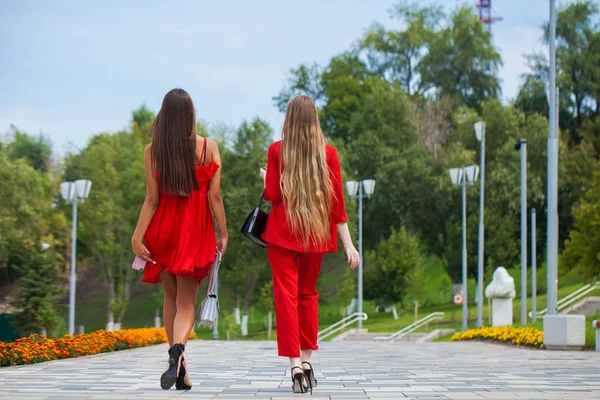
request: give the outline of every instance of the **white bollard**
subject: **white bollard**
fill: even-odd
[[[592,327],[595,328],[596,332],[595,338],[596,342],[595,350],[598,351],[600,351],[600,321],[596,320],[595,319],[592,323]]]

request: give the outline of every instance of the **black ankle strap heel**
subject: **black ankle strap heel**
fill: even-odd
[[[291,368],[292,381],[293,385],[292,387],[294,393],[308,393],[308,387],[305,383],[305,376],[303,371],[300,366],[295,366]],[[295,368],[301,371],[300,372],[294,373]]]
[[[303,372],[305,376],[308,383],[310,389],[312,390],[313,387],[317,387],[317,381],[315,377],[313,368],[310,362],[303,361],[302,364],[306,364],[311,368],[309,369],[303,369]]]
[[[176,343],[168,350],[169,356],[169,366],[167,370],[163,374],[161,377],[161,385],[162,389],[167,390],[171,388],[176,382],[179,374],[182,360],[182,355],[185,349],[184,345],[180,343]]]

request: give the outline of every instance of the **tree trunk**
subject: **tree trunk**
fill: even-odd
[[[248,336],[248,316],[249,315],[246,314],[242,315],[241,324],[241,336],[244,337]]]
[[[394,319],[394,320],[398,320],[399,317],[398,316],[397,310],[395,305],[394,303],[392,310],[393,315]]]
[[[414,318],[416,322],[418,320],[418,316],[419,300],[415,300],[414,303]]]
[[[241,324],[240,313],[240,300],[238,295],[236,295],[235,307],[234,308],[235,321],[237,325],[239,325]]]
[[[160,308],[157,307],[155,310],[155,314],[154,325],[155,328],[160,328],[161,326],[160,312]]]
[[[271,339],[272,335],[272,311],[269,311],[268,314],[268,339]]]
[[[107,321],[106,330],[109,331],[113,331],[114,329],[114,314],[111,308],[111,305],[115,299],[115,293],[114,282],[110,281],[108,284],[108,302],[107,309],[108,307],[107,317],[108,323]]]

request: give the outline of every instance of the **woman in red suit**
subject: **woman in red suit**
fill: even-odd
[[[169,365],[161,378],[161,387],[168,390],[175,384],[177,389],[187,390],[192,387],[187,375],[183,352],[195,320],[195,306],[199,284],[209,273],[214,262],[217,248],[223,255],[226,251],[228,236],[220,186],[221,162],[217,145],[214,141],[196,135],[196,120],[194,106],[188,93],[181,89],[174,89],[166,94],[160,110],[151,127],[152,142],[146,148],[144,154],[147,186],[146,196],[132,240],[134,254],[146,261],[143,281],[153,284],[162,283],[164,294],[163,318],[169,343]],[[219,231],[219,240],[216,239],[213,214]]]
[[[338,252],[338,242],[336,230],[339,234],[351,268],[355,269],[359,262],[359,255],[352,242],[348,229],[344,203],[343,183],[336,149],[326,143],[320,127],[317,111],[312,98],[305,96],[297,96],[288,103],[281,141],[272,144],[268,151],[268,167],[260,171],[265,183],[264,198],[273,203],[263,238],[267,243],[267,250],[272,272],[277,328],[278,356],[289,357],[294,392],[303,393],[317,384],[311,364],[312,351],[317,350],[318,318],[318,294],[316,287],[324,252]]]

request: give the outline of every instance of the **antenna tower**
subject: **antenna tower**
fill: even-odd
[[[491,31],[492,24],[496,21],[500,21],[503,19],[500,17],[492,17],[492,0],[479,0],[477,4],[478,12],[479,16],[479,20],[487,27],[488,31]]]

